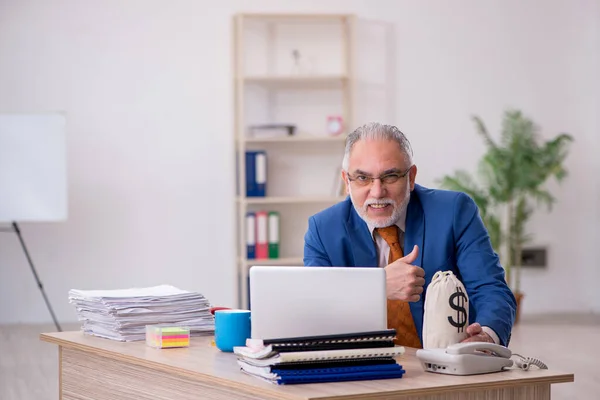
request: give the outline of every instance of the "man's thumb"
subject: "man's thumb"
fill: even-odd
[[[417,259],[419,250],[417,245],[415,245],[412,251],[408,254],[400,259],[403,262],[410,264],[412,263]]]

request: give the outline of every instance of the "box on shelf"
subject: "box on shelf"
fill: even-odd
[[[261,125],[252,125],[248,128],[249,132],[249,136],[253,138],[263,138],[284,137],[293,136],[296,131],[296,126],[289,124],[265,124]]]

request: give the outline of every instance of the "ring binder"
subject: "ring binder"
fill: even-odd
[[[346,334],[315,336],[291,338],[269,339],[265,340],[247,339],[246,346],[253,357],[260,358],[277,352],[310,351],[317,351],[365,348],[376,348],[393,347],[396,334],[394,329],[389,330]]]
[[[405,350],[404,346],[394,346],[396,347],[380,348],[349,349],[316,351],[301,351],[270,354],[260,357],[243,347],[234,347],[234,353],[248,360],[252,360],[252,365],[263,366],[268,366],[286,362],[314,361],[331,360],[339,360],[398,356],[404,354]]]
[[[344,342],[353,342],[365,340],[393,340],[396,336],[396,329],[384,329],[386,330],[349,333],[328,335],[308,336],[283,338],[263,339],[247,339],[247,346],[254,347],[258,347],[268,345],[297,345],[323,343]]]
[[[366,372],[346,373],[334,374],[301,376],[281,376],[275,381],[279,384],[315,383],[334,382],[384,379],[401,378],[404,374],[406,370],[400,369],[396,371],[372,371]]]

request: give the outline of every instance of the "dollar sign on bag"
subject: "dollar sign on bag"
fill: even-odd
[[[464,328],[466,324],[466,313],[465,304],[467,301],[466,296],[460,287],[457,287],[456,292],[452,294],[449,298],[449,306],[454,310],[456,310],[456,322],[452,316],[448,316],[448,320],[451,325],[457,328],[457,332],[464,332]]]

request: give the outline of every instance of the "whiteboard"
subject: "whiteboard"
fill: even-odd
[[[47,113],[31,115],[20,114],[10,115],[0,115],[0,222],[39,221],[61,221],[67,219],[66,135],[66,119],[64,115]]]

